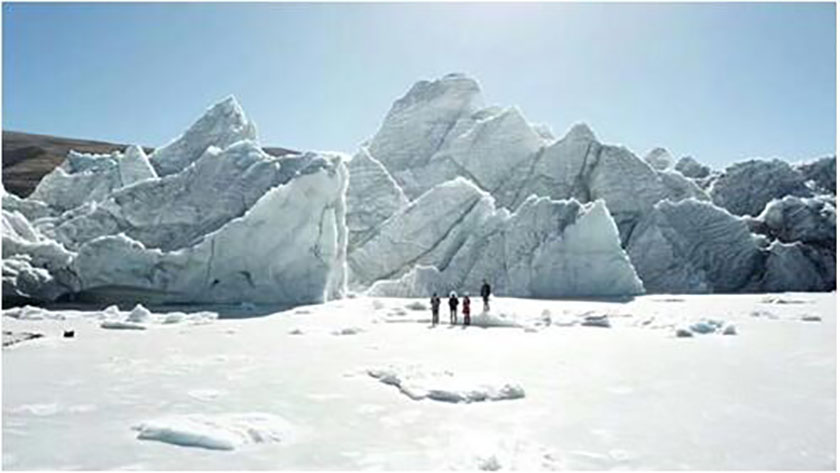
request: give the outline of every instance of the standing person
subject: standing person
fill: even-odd
[[[453,291],[450,295],[448,302],[450,310],[450,321],[451,325],[457,324],[457,307],[459,303],[456,293]]]
[[[470,316],[470,299],[468,293],[464,297],[463,304],[462,308],[464,317],[464,326],[469,326],[471,321]]]
[[[480,293],[484,303],[484,311],[487,312],[489,311],[489,297],[491,293],[491,288],[489,284],[485,278],[482,285]]]
[[[439,297],[434,292],[431,299],[432,319],[432,326],[437,325],[439,321],[439,307],[441,302]]]

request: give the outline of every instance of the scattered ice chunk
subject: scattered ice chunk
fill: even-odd
[[[713,333],[720,327],[715,321],[703,320],[694,323],[689,327],[691,331],[700,334],[704,334]]]
[[[602,327],[606,328],[610,328],[611,326],[608,316],[609,315],[603,314],[599,315],[590,315],[585,317],[581,324],[583,326]]]
[[[118,306],[114,305],[109,305],[103,312],[103,314],[107,317],[119,317],[120,315],[120,311]]]
[[[55,320],[64,320],[64,315],[57,312],[51,312],[41,308],[28,305],[25,306],[4,310],[3,315],[22,320],[42,320],[46,319]]]
[[[816,315],[812,314],[804,314],[799,318],[803,321],[810,322],[821,322],[822,320],[821,316]]]
[[[56,403],[36,403],[32,404],[26,404],[10,409],[10,412],[16,414],[25,414],[37,416],[49,416],[57,414],[59,411],[59,405]]]
[[[140,304],[137,304],[132,310],[129,314],[127,320],[128,322],[143,323],[148,322],[151,317],[151,312],[146,308]]]
[[[693,337],[693,335],[692,331],[684,328],[678,328],[676,331],[676,337],[680,338],[684,338]]]
[[[524,325],[518,321],[515,314],[509,314],[501,312],[481,312],[471,316],[471,325],[479,327],[523,327]]]
[[[384,303],[381,301],[377,299],[374,299],[372,303],[374,310],[379,310],[383,308],[384,308]]]
[[[737,335],[737,331],[735,325],[730,324],[725,327],[723,331],[723,335]]]
[[[211,401],[216,399],[223,394],[221,391],[214,389],[195,389],[187,392],[188,396],[203,401]]]
[[[411,303],[406,305],[405,307],[410,310],[419,311],[423,311],[427,309],[427,306],[423,303],[419,301],[415,301]]]
[[[291,335],[301,335],[305,333],[299,328],[293,328],[295,329],[291,329],[288,333]]]
[[[284,441],[290,438],[292,430],[290,424],[278,416],[264,413],[249,413],[247,414],[224,414],[206,415],[196,414],[166,417],[139,423],[131,428],[139,432],[137,438],[144,440],[154,440],[180,446],[222,450],[233,450],[244,445]]]
[[[773,295],[764,297],[761,301],[762,303],[771,304],[801,304],[812,303],[813,301],[798,299],[789,298],[782,296],[771,296]]]
[[[7,347],[18,343],[43,337],[44,335],[40,333],[28,332],[21,332],[3,331],[2,336],[2,346]]]
[[[140,323],[126,321],[112,320],[106,320],[101,323],[100,327],[104,329],[132,330],[146,330],[146,326]]]
[[[356,327],[346,327],[341,329],[333,331],[332,334],[337,336],[350,335],[355,335],[359,333],[363,332],[363,329]]]
[[[456,377],[452,372],[443,370],[431,370],[418,365],[392,366],[384,368],[367,370],[370,376],[377,379],[384,384],[395,386],[404,394],[414,400],[429,399],[446,402],[463,403],[517,399],[525,397],[525,391],[519,384],[506,382],[471,379],[463,377]]]
[[[769,311],[763,310],[755,310],[750,312],[750,316],[754,317],[758,317],[772,319],[778,319],[777,315]]]

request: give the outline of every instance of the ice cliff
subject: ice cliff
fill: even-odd
[[[378,235],[349,255],[348,259],[355,281],[364,284],[374,281],[370,295],[423,297],[435,291],[442,295],[452,291],[460,293],[475,291],[485,278],[494,288],[495,295],[552,298],[568,296],[624,296],[644,293],[644,289],[619,241],[617,229],[602,200],[583,205],[574,200],[555,201],[545,197],[530,196],[513,214],[503,208],[496,208],[493,197],[461,177],[435,187],[388,220]],[[405,240],[402,235],[423,229],[421,238]]]
[[[529,276],[517,272],[518,286],[496,274],[514,271],[499,248],[485,255],[468,247],[489,248],[492,240],[479,237],[487,228],[507,235],[498,225],[523,225],[516,218],[545,196],[543,205],[588,208],[594,203],[618,230],[619,256],[626,251],[647,292],[740,292],[762,290],[831,290],[834,286],[835,247],[826,243],[833,240],[835,225],[825,206],[835,209],[835,157],[792,166],[781,160],[748,160],[717,172],[687,156],[676,162],[667,150],[657,146],[642,159],[625,147],[602,143],[588,126],[578,122],[558,140],[542,126],[531,124],[517,107],[485,106],[478,82],[462,74],[451,74],[436,80],[419,82],[393,104],[378,131],[362,148],[360,161],[374,177],[358,177],[382,182],[382,190],[375,194],[363,185],[354,186],[352,169],[348,202],[365,202],[349,213],[359,212],[366,223],[354,225],[358,236],[350,250],[351,282],[379,294],[415,295],[431,288],[477,287],[472,273],[484,272],[509,294],[551,297],[603,293],[603,278],[575,287],[560,283],[569,267],[553,262],[555,270],[539,274],[559,282],[551,290],[534,289]],[[562,227],[576,220],[550,212],[545,215],[556,227],[552,237],[562,238]],[[772,202],[786,198],[817,198],[822,204],[782,204]],[[790,275],[796,266],[814,276],[800,280]],[[474,268],[487,259],[500,267]],[[531,275],[543,259],[528,262]],[[632,284],[623,284],[622,290],[633,293]],[[797,263],[787,272],[783,261]],[[819,234],[820,244],[813,243],[813,233]],[[465,181],[473,185],[473,192],[466,191]],[[377,213],[368,209],[375,200]]]
[[[65,162],[44,178],[29,199],[3,193],[3,295],[42,300],[70,297],[187,302],[309,303],[343,296],[345,286],[374,295],[428,296],[430,292],[475,292],[485,278],[499,295],[530,297],[623,296],[646,292],[680,293],[833,290],[836,283],[836,159],[832,157],[791,165],[782,160],[750,159],[716,171],[688,156],[676,161],[664,147],[656,147],[642,158],[626,147],[602,142],[586,124],[578,122],[556,137],[547,126],[532,124],[518,107],[486,106],[478,82],[464,74],[450,74],[438,79],[418,82],[394,102],[377,131],[352,156],[314,152],[272,157],[257,145],[256,127],[232,96],[214,105],[179,137],[148,156],[137,146],[105,156],[70,152]]]
[[[228,98],[212,107],[180,137],[147,158],[140,147],[129,147],[126,152],[100,156],[71,153],[65,162],[43,180],[30,198],[3,195],[3,293],[39,300],[53,300],[62,295],[118,300],[124,299],[190,303],[209,302],[310,303],[340,297],[344,294],[347,238],[345,194],[349,179],[343,155],[308,153],[277,158],[264,153],[256,142],[256,129],[233,98]]]

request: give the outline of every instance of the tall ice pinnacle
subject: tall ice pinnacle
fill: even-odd
[[[249,121],[240,105],[233,96],[229,96],[211,107],[186,131],[182,135],[166,145],[156,150],[149,158],[152,164],[156,168],[158,175],[163,176],[179,172],[201,156],[210,145],[223,149],[236,142],[243,140],[256,140],[257,132],[255,124]]]
[[[450,74],[433,81],[422,81],[415,83],[407,93],[395,102],[383,122],[381,127],[369,144],[369,153],[392,171],[415,167],[425,164],[438,149],[459,118],[467,117],[483,106],[480,88],[477,81],[462,74]]]

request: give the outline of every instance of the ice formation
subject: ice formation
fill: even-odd
[[[709,195],[694,181],[673,170],[667,170],[663,171],[659,171],[658,174],[666,190],[668,200],[678,201],[689,198],[694,198],[698,200],[710,200]]]
[[[307,153],[277,158],[264,153],[255,141],[255,128],[232,97],[210,108],[185,134],[152,155],[152,162],[163,177],[158,177],[139,147],[129,147],[124,155],[96,156],[71,153],[66,162],[43,181],[29,199],[3,199],[22,209],[38,209],[37,205],[22,205],[43,198],[52,212],[42,212],[32,225],[19,213],[4,213],[4,290],[34,299],[53,300],[62,293],[81,293],[110,300],[137,299],[158,302],[233,302],[292,303],[319,302],[344,294],[346,241],[345,196],[348,178],[343,156],[321,153]],[[42,291],[33,289],[33,281],[41,281]],[[61,290],[46,290],[57,285]]]
[[[256,128],[232,97],[215,104],[183,134],[148,157],[137,145],[105,156],[70,152],[66,161],[43,179],[29,199],[3,193],[3,294],[38,300],[52,300],[69,293],[104,299],[138,299],[153,302],[311,303],[342,296],[345,284],[376,296],[422,296],[474,290],[487,278],[498,294],[529,297],[622,296],[651,292],[737,292],[761,290],[831,290],[836,282],[836,184],[834,156],[792,166],[780,160],[748,160],[717,172],[687,156],[675,163],[665,148],[655,148],[642,159],[625,147],[601,143],[587,124],[576,123],[559,139],[544,125],[531,124],[517,107],[485,106],[477,80],[454,73],[436,80],[419,82],[393,104],[376,133],[351,158],[329,153],[303,153],[274,158],[256,144]]]
[[[499,226],[504,209],[516,215],[532,195],[557,200],[573,199],[585,204],[602,200],[618,231],[621,247],[628,251],[647,292],[736,292],[775,288],[823,290],[833,288],[834,247],[827,244],[833,237],[835,222],[827,216],[835,207],[834,157],[792,166],[780,160],[752,160],[736,164],[719,173],[687,156],[676,162],[664,148],[655,148],[643,160],[624,147],[602,144],[585,124],[575,124],[560,140],[529,123],[518,109],[484,105],[477,81],[456,73],[434,81],[421,81],[395,103],[365,150],[371,160],[383,164],[380,174],[393,176],[397,189],[389,185],[388,193],[396,196],[400,188],[411,201],[407,207],[393,197],[374,220],[382,223],[364,227],[364,239],[350,251],[351,281],[357,286],[370,287],[369,294],[403,296],[475,286],[476,274],[502,272],[523,283],[517,285],[493,275],[496,286],[516,295],[581,295],[605,282],[602,275],[572,289],[558,282],[548,291],[533,289],[526,274],[537,274],[545,252],[523,273],[509,261],[496,236],[483,241],[482,232]],[[784,217],[788,223],[779,223],[772,206],[766,219],[757,217],[771,201],[788,196],[814,198],[825,204],[808,204],[822,214],[817,223],[802,222],[807,212]],[[781,257],[790,260],[795,254],[800,265],[822,275],[822,283],[811,281],[780,283]],[[487,194],[482,199],[443,192],[457,177]],[[789,235],[779,225],[798,226],[797,236]],[[801,236],[803,226],[822,236]],[[498,267],[476,266],[487,260],[498,262]],[[808,243],[808,238],[821,238],[822,244]],[[485,248],[495,259],[479,253],[479,248]],[[560,270],[549,279],[562,279]],[[631,295],[631,285],[622,286]]]
[[[469,379],[456,375],[450,371],[429,369],[418,365],[405,365],[370,369],[367,374],[385,384],[397,387],[402,393],[414,400],[429,399],[439,401],[455,403],[467,403],[485,401],[494,401],[518,399],[525,397],[525,390],[517,383]]]
[[[806,180],[806,185],[812,183],[811,187],[815,192],[824,193],[836,194],[836,158],[833,156],[825,157],[809,162],[799,163],[793,167],[803,175]]]
[[[735,215],[758,215],[772,199],[781,198],[787,195],[800,196],[808,196],[812,194],[805,185],[805,179],[786,162],[777,159],[772,161],[750,160],[737,163],[727,167],[724,171],[713,183],[709,191],[712,201],[717,205],[728,210]]]
[[[29,201],[42,202],[59,211],[66,211],[77,207],[86,202],[95,202],[103,200],[113,191],[146,179],[155,178],[156,174],[144,152],[139,146],[129,146],[124,153],[117,151],[109,155],[85,154],[71,151],[65,161],[42,179],[31,195]]]
[[[485,278],[499,295],[549,298],[576,295],[612,296],[643,293],[643,288],[619,242],[617,230],[602,201],[583,205],[574,200],[554,201],[546,197],[530,197],[512,214],[505,209],[495,209],[493,198],[465,179],[457,178],[429,191],[384,223],[376,236],[347,256],[354,284],[372,285],[370,295],[423,296],[435,291],[441,294],[454,290],[461,292],[479,288]],[[415,235],[410,240],[402,235]]]
[[[278,416],[264,413],[247,413],[245,414],[192,414],[159,418],[139,423],[131,427],[138,432],[137,438],[143,440],[153,440],[186,447],[197,447],[215,450],[232,450],[249,444],[253,444],[288,441],[292,432],[291,424]]]
[[[209,146],[213,146],[223,149],[239,141],[257,141],[257,132],[255,124],[248,120],[243,110],[234,97],[230,96],[209,109],[183,134],[166,145],[158,149],[150,156],[150,160],[161,176],[177,173],[202,156]]]
[[[752,289],[753,278],[761,265],[762,255],[756,242],[745,222],[710,203],[690,199],[675,203],[666,200],[657,204],[654,211],[645,218],[634,230],[628,245],[628,253],[648,292],[659,293],[683,293],[736,292]]]
[[[684,156],[675,164],[674,169],[689,178],[700,179],[704,178],[710,175],[711,171],[709,167],[701,164],[691,156]]]
[[[670,153],[665,148],[657,147],[648,152],[644,159],[650,166],[659,171],[663,171],[667,169],[673,168],[675,164],[674,159]]]
[[[410,199],[415,199],[433,187],[458,177],[466,178],[494,197],[498,205],[514,211],[532,194],[558,199],[574,198],[582,202],[604,199],[617,224],[624,241],[633,225],[659,201],[668,195],[668,191],[654,169],[625,148],[601,144],[586,124],[575,124],[561,140],[554,139],[538,126],[530,124],[517,108],[484,107],[477,82],[462,75],[450,75],[432,82],[419,82],[395,103],[367,148],[373,158],[382,163]]]
[[[348,246],[351,250],[368,239],[376,227],[393,214],[407,205],[408,200],[403,191],[383,165],[370,156],[366,148],[362,148],[348,163],[349,181],[347,192],[347,224],[349,235]]]

